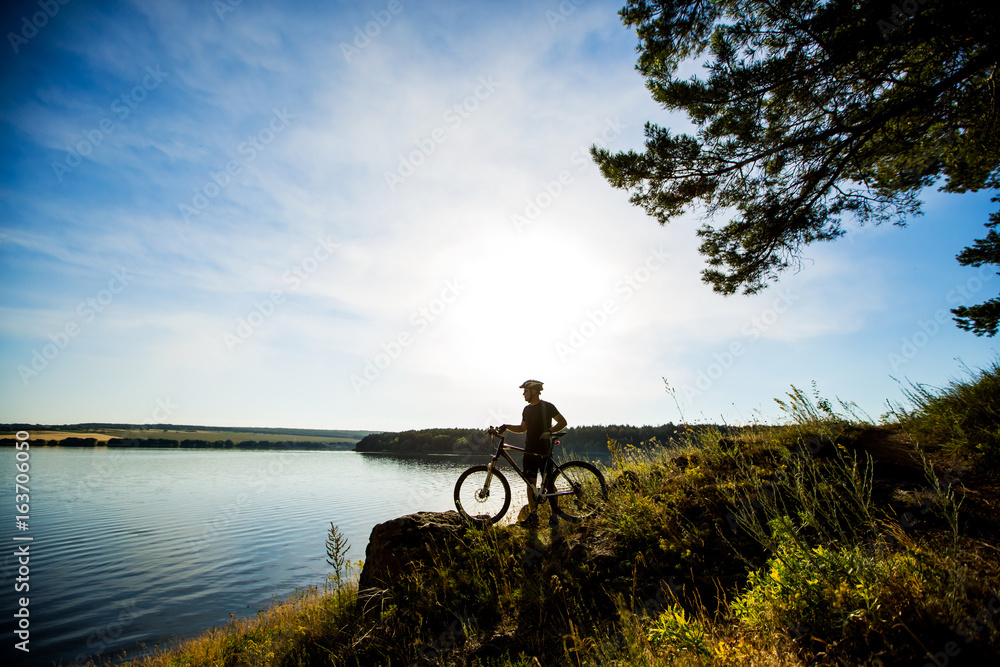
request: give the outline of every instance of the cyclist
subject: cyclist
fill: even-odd
[[[536,525],[538,520],[534,485],[539,472],[546,473],[541,468],[551,453],[551,434],[562,430],[566,427],[567,422],[552,403],[541,400],[540,396],[543,386],[542,382],[535,380],[527,380],[520,387],[523,391],[524,400],[529,404],[523,409],[521,425],[502,424],[499,428],[501,434],[505,429],[515,433],[525,433],[525,451],[522,463],[524,475],[529,481],[527,488],[529,514],[523,523],[527,525]],[[552,520],[557,521],[557,517],[553,513]],[[551,420],[555,420],[554,428]],[[553,489],[546,489],[547,493]]]

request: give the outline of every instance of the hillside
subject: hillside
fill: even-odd
[[[1000,368],[994,367],[973,379],[938,392],[915,391],[913,407],[878,425],[836,414],[828,402],[795,390],[784,403],[788,424],[696,433],[680,449],[612,447],[613,461],[605,470],[612,487],[602,512],[585,522],[532,529],[504,525],[480,529],[463,523],[455,512],[411,515],[375,526],[362,570],[342,562],[342,550],[330,547],[340,585],[298,595],[251,620],[235,621],[173,652],[139,661],[145,665],[472,665],[502,667],[541,665],[985,665],[1000,660],[1000,483],[994,471],[1000,459]]]

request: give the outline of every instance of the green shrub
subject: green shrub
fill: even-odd
[[[699,620],[690,618],[680,605],[673,604],[663,611],[649,629],[647,639],[654,646],[661,646],[692,653],[699,656],[710,657],[707,638],[703,626]]]
[[[775,526],[775,533],[780,545],[762,569],[749,574],[745,591],[733,601],[731,608],[740,620],[756,630],[771,631],[808,627],[812,633],[821,635],[838,635],[845,624],[855,619],[874,625],[883,621],[882,597],[892,590],[907,589],[915,595],[919,594],[922,584],[916,561],[911,555],[898,553],[878,555],[867,552],[859,546],[835,547],[820,545],[809,548],[791,534],[787,526]]]

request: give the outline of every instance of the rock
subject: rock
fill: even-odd
[[[372,530],[366,552],[366,557],[359,581],[359,589],[372,588],[391,589],[401,576],[415,563],[425,559],[429,561],[435,554],[439,553],[446,542],[464,534],[469,526],[456,511],[443,512],[421,512],[404,516],[376,525]]]

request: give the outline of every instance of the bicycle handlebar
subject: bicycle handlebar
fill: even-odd
[[[504,438],[503,433],[506,429],[502,431],[500,427],[489,426],[488,430],[488,434],[492,437],[497,437]],[[566,435],[568,431],[564,430],[554,433],[550,433],[549,440],[551,441],[558,438],[562,437]]]

